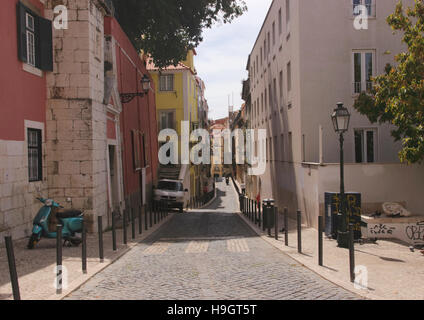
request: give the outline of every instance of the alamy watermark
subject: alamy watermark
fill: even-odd
[[[231,132],[229,129],[223,130],[213,130],[212,137],[206,129],[196,129],[190,133],[190,123],[187,121],[181,121],[181,139],[179,139],[177,132],[172,129],[164,129],[159,134],[159,142],[166,142],[160,147],[158,156],[159,162],[163,165],[167,165],[171,164],[176,165],[181,164],[208,165],[212,164],[217,165],[232,165],[234,162],[239,165],[248,164],[248,175],[253,176],[264,175],[266,168],[266,130],[263,129],[255,130],[250,129],[246,130],[237,129]],[[179,157],[179,148],[181,148],[181,157]],[[195,145],[190,149],[190,142]],[[211,144],[211,137],[213,141]],[[181,147],[179,142],[181,140]]]
[[[356,266],[354,271],[355,275],[354,288],[358,290],[367,290],[368,288],[368,270],[366,266],[360,265],[358,266]]]
[[[354,12],[355,18],[353,24],[355,29],[358,30],[368,30],[369,10],[367,6],[363,5],[356,5],[354,8]]]
[[[55,17],[53,21],[53,25],[56,30],[61,30],[68,29],[68,10],[66,6],[62,5],[59,5],[55,7],[53,11],[55,15]]]

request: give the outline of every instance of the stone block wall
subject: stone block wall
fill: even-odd
[[[42,205],[36,198],[46,194],[46,185],[45,181],[35,182],[28,183],[28,154],[26,141],[10,141],[0,140],[0,238],[0,243],[4,242],[4,236],[10,235],[15,239],[23,238],[30,235],[32,230],[32,220]],[[45,177],[46,168],[44,166],[43,171],[43,176]],[[45,145],[43,142],[43,148],[45,151]]]
[[[107,150],[106,107],[103,103],[104,95],[104,18],[105,12],[99,0],[49,0],[47,4],[46,16],[53,20],[53,9],[56,5],[63,4],[68,8],[69,21],[67,30],[53,30],[54,59],[54,71],[47,76],[48,95],[47,112],[47,163],[49,195],[64,206],[84,210],[89,230],[94,231],[98,215],[107,215]]]

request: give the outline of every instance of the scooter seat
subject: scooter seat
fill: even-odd
[[[70,209],[71,210],[63,210],[59,211],[56,213],[56,217],[60,219],[74,218],[82,215],[83,213],[83,212],[78,210],[74,210]]]

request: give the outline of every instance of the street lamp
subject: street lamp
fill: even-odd
[[[349,248],[349,243],[348,220],[346,210],[346,204],[344,182],[344,134],[348,131],[350,120],[350,114],[348,110],[343,105],[343,103],[338,103],[337,106],[332,115],[332,120],[335,132],[339,134],[340,140],[340,211],[338,215],[338,237],[337,235],[338,246],[342,248]]]
[[[151,87],[151,82],[149,76],[148,77],[145,73],[141,81],[143,92],[131,93],[124,93],[120,95],[121,99],[121,101],[123,104],[128,103],[134,99],[136,97],[143,97],[147,94]]]

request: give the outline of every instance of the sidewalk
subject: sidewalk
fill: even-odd
[[[318,266],[318,230],[302,226],[302,255],[297,252],[297,222],[289,219],[289,246],[285,246],[283,233],[279,233],[279,240],[274,240],[274,229],[271,237],[260,228],[239,212],[239,216],[260,236],[266,241],[308,268],[326,279],[365,298],[383,300],[424,300],[424,257],[418,249],[411,253],[408,245],[392,240],[379,240],[374,244],[355,244],[355,266],[365,266],[368,273],[368,289],[356,289],[350,281],[349,260],[349,250],[338,248],[336,240],[328,239],[323,235],[323,267]],[[284,227],[281,223],[279,231]]]
[[[412,253],[407,245],[391,241],[378,240],[376,244],[355,244],[355,260],[356,266],[366,266],[368,273],[368,288],[357,290],[350,281],[349,264],[349,250],[337,248],[337,241],[328,239],[324,236],[323,246],[324,250],[323,258],[324,266],[320,267],[318,263],[318,230],[302,227],[302,254],[297,253],[297,228],[295,220],[289,220],[289,247],[284,246],[284,233],[279,233],[279,240],[274,240],[274,229],[271,237],[260,229],[241,213],[239,215],[259,236],[297,261],[326,279],[344,288],[369,299],[390,300],[424,300],[424,256],[417,250]],[[282,230],[282,224],[278,230]]]
[[[42,239],[34,250],[30,250],[26,249],[28,239],[14,241],[14,250],[20,289],[21,300],[59,300],[78,288],[97,273],[104,269],[126,253],[172,218],[175,213],[171,213],[165,218],[146,232],[143,219],[143,230],[141,235],[138,234],[138,222],[136,222],[136,238],[132,239],[131,228],[130,224],[127,229],[127,237],[128,241],[127,245],[123,245],[123,229],[117,229],[117,250],[115,253],[112,248],[112,232],[105,232],[103,236],[104,242],[104,263],[100,263],[99,257],[98,234],[87,234],[87,274],[82,274],[81,247],[75,248],[63,247],[63,265],[66,269],[68,274],[68,288],[60,295],[56,295],[56,290],[54,286],[55,278],[56,256],[56,243],[55,239]],[[6,252],[4,245],[0,249],[0,300],[8,300],[13,299]]]

